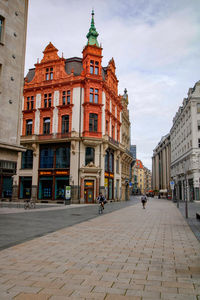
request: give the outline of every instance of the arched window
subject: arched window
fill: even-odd
[[[85,165],[87,165],[91,162],[94,163],[95,161],[95,152],[94,148],[90,147],[86,147],[85,152]]]

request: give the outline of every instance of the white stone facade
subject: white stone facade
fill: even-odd
[[[188,92],[188,98],[184,99],[181,107],[180,107],[173,120],[173,125],[170,132],[171,136],[171,176],[175,182],[175,195],[177,199],[183,200],[187,197],[190,201],[195,200],[200,200],[199,189],[200,191],[200,81],[198,81],[193,88],[190,88]]]

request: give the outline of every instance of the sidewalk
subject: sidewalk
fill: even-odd
[[[186,220],[190,226],[197,239],[200,241],[200,220],[197,220],[196,215],[197,211],[198,212],[200,213],[200,201],[195,201],[193,202],[188,202],[188,219],[186,219]],[[186,214],[185,211],[185,202],[181,201],[179,203],[179,209],[184,217],[184,219]],[[177,205],[176,203],[175,205]]]
[[[0,299],[33,300],[92,299],[121,300],[151,300],[163,299],[200,300],[200,244],[194,235],[178,209],[169,201],[162,201],[162,199],[149,199],[145,211],[140,204],[133,205],[76,225],[58,231],[5,250],[0,252]]]

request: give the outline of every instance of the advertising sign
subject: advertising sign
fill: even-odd
[[[70,200],[71,198],[71,186],[66,186],[65,191],[65,198],[66,200]]]
[[[175,185],[174,181],[170,181],[170,184],[171,190],[174,190],[174,183]]]

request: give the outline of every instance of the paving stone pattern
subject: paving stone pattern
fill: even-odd
[[[148,201],[146,209],[142,209],[141,203],[124,208],[49,234],[1,251],[0,256],[0,299],[35,300],[90,299],[121,300],[131,299],[136,300],[165,299],[200,300],[200,244],[177,208],[171,202],[158,199],[152,199]]]

